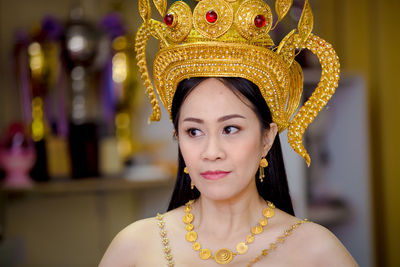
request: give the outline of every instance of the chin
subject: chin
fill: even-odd
[[[233,189],[233,188],[226,185],[222,185],[224,186],[220,186],[206,187],[199,190],[201,192],[201,196],[214,201],[219,201],[231,199],[238,195],[241,190],[237,190],[237,188]]]

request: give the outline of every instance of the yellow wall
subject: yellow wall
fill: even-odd
[[[400,199],[400,170],[399,166],[400,136],[400,114],[399,107],[400,101],[399,70],[398,63],[400,59],[398,50],[400,39],[398,32],[400,27],[399,17],[400,1],[394,0],[353,0],[349,1],[325,0],[311,2],[315,15],[316,32],[333,43],[341,59],[342,69],[346,71],[355,71],[363,74],[368,84],[371,150],[373,199],[375,232],[376,266],[400,266],[400,258],[398,254],[400,234],[400,215],[399,211]]]
[[[384,232],[386,236],[387,260],[388,266],[400,266],[400,257],[398,253],[400,233],[400,216],[399,212],[400,196],[399,192],[400,186],[399,152],[400,150],[400,116],[399,107],[400,99],[399,72],[398,62],[400,58],[398,50],[400,41],[398,33],[399,25],[399,19],[400,1],[391,1],[391,4],[384,1],[379,8],[379,15],[381,19],[379,22],[379,37],[380,41],[378,51],[378,82],[377,93],[381,93],[380,103],[381,111],[381,122],[380,126],[382,130],[381,136],[382,146],[382,157],[381,164],[383,171],[383,195],[377,196],[383,198],[385,210],[384,211],[386,226]],[[380,176],[375,176],[376,179],[380,180]]]

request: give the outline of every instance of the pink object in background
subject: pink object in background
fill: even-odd
[[[3,187],[10,188],[22,188],[31,187],[33,183],[29,173],[35,162],[36,158],[36,154],[32,140],[25,133],[23,124],[17,123],[12,123],[9,127],[5,134],[4,134],[0,144],[0,163],[7,174],[3,183]]]

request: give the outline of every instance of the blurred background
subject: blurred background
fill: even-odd
[[[146,124],[151,109],[136,67],[134,48],[134,35],[141,22],[136,1],[120,0],[13,0],[0,0],[0,266],[96,266],[113,238],[120,230],[134,221],[166,210],[174,182],[177,148],[172,136],[172,127],[165,109],[161,123]],[[340,84],[331,101],[307,131],[304,141],[313,161],[310,168],[287,146],[285,131],[281,136],[290,187],[297,216],[308,218],[327,227],[336,234],[361,266],[400,266],[398,253],[400,236],[400,177],[398,152],[400,148],[400,113],[396,108],[400,102],[400,89],[397,75],[399,54],[396,50],[400,42],[398,14],[400,0],[323,0],[310,0],[314,16],[314,33],[332,43],[341,60],[342,72]],[[304,70],[304,101],[313,91],[320,78],[320,70],[316,57],[304,50],[297,58]],[[296,27],[304,2],[295,0],[292,9],[271,35],[277,44],[291,29]],[[157,42],[152,39],[147,48],[149,68],[157,48]],[[162,19],[154,9],[153,18]],[[275,2],[267,1],[273,11]],[[192,7],[196,2],[187,0]]]

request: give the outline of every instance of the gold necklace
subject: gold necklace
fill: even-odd
[[[184,210],[185,214],[183,218],[183,222],[187,225],[185,227],[187,231],[186,236],[186,240],[192,243],[192,249],[199,252],[200,259],[206,260],[211,258],[219,264],[226,264],[232,261],[234,256],[239,255],[245,254],[248,250],[248,245],[254,242],[255,235],[259,234],[263,232],[263,228],[268,225],[268,219],[274,216],[274,209],[275,207],[273,203],[267,201],[267,207],[264,208],[262,212],[263,216],[259,221],[257,225],[251,228],[251,232],[246,238],[246,242],[239,242],[236,246],[236,252],[232,252],[230,249],[224,248],[217,250],[213,257],[211,250],[206,248],[202,248],[201,244],[197,242],[198,234],[194,230],[194,226],[192,223],[194,219],[194,215],[191,213],[192,207],[194,200],[189,200],[185,205]]]
[[[286,238],[292,234],[292,232],[302,224],[311,222],[306,219],[298,221],[296,223],[292,225],[289,229],[285,230],[284,234],[278,237],[275,242],[271,243],[267,249],[262,250],[261,254],[254,258],[251,262],[246,265],[246,267],[249,267],[261,260],[264,257],[268,256],[273,250],[277,249],[278,245],[283,243],[286,239]]]

